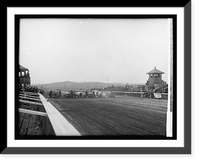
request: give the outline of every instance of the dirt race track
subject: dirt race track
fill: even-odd
[[[135,97],[121,96],[116,96],[116,98],[94,98],[72,99],[64,99],[54,98],[48,99],[64,116],[82,135],[88,136],[92,136],[119,135],[134,135],[138,136],[153,135],[158,135],[165,136],[166,128],[166,120],[167,104],[167,100],[155,99],[151,99]]]

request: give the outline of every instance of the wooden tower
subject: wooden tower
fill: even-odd
[[[147,80],[146,87],[147,90],[151,89],[155,89],[157,87],[164,85],[165,83],[162,79],[162,74],[163,74],[165,73],[159,70],[155,68],[157,67],[155,65],[154,69],[147,73],[149,75],[149,79]]]

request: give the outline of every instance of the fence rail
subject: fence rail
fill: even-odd
[[[43,95],[39,93],[39,96],[46,111],[53,128],[56,135],[59,136],[81,136],[81,135],[68,121],[52,104],[45,99]]]

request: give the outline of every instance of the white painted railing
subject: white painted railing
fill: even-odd
[[[81,136],[81,135],[74,127],[54,106],[49,102],[45,99],[43,95],[39,93],[39,96],[46,111],[53,128],[56,135],[59,136]]]

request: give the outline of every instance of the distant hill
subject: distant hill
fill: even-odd
[[[53,90],[57,89],[64,90],[75,90],[79,89],[86,90],[94,88],[105,88],[112,85],[116,87],[119,86],[125,86],[125,84],[123,83],[111,83],[95,82],[77,82],[65,81],[63,82],[58,82],[43,84],[38,84],[34,85],[37,86],[39,88],[42,86],[43,89],[48,90]]]

